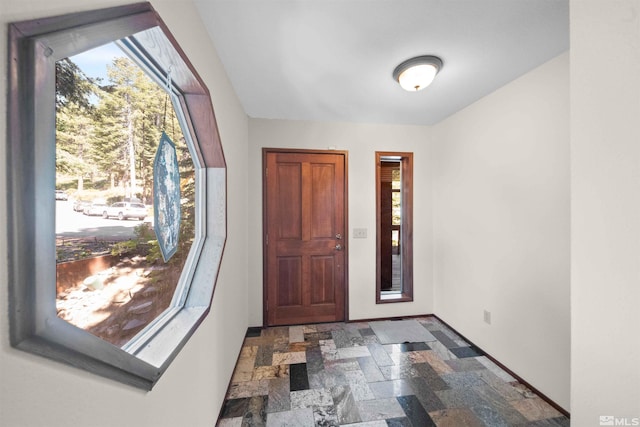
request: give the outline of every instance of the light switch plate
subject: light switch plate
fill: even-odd
[[[353,237],[356,238],[367,238],[367,229],[365,228],[354,228],[353,231]]]

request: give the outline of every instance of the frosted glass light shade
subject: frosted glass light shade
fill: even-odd
[[[412,58],[402,63],[394,70],[393,77],[400,85],[404,89],[408,91],[418,91],[423,89],[431,84],[442,66],[442,62],[439,58],[432,56],[422,56],[420,57]]]

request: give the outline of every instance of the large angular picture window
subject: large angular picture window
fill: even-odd
[[[10,47],[7,156],[10,316],[10,334],[12,346],[69,364],[144,389],[151,389],[209,311],[226,237],[226,166],[208,89],[149,2],[132,5],[11,24],[9,30]]]

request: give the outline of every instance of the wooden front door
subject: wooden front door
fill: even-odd
[[[265,205],[264,217],[265,291],[265,317],[267,326],[337,321],[345,321],[346,253],[346,212],[346,152],[283,151],[264,149]]]

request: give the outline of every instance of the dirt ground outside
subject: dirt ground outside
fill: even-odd
[[[157,265],[148,262],[143,250],[121,256],[110,267],[79,280],[76,276],[71,282],[59,268],[57,298],[56,303],[57,313],[60,318],[119,347],[125,344],[152,321],[158,317],[169,307],[179,280],[183,265],[178,263]],[[96,239],[59,239],[57,247],[58,262],[71,262],[109,254],[115,242],[104,241]]]

